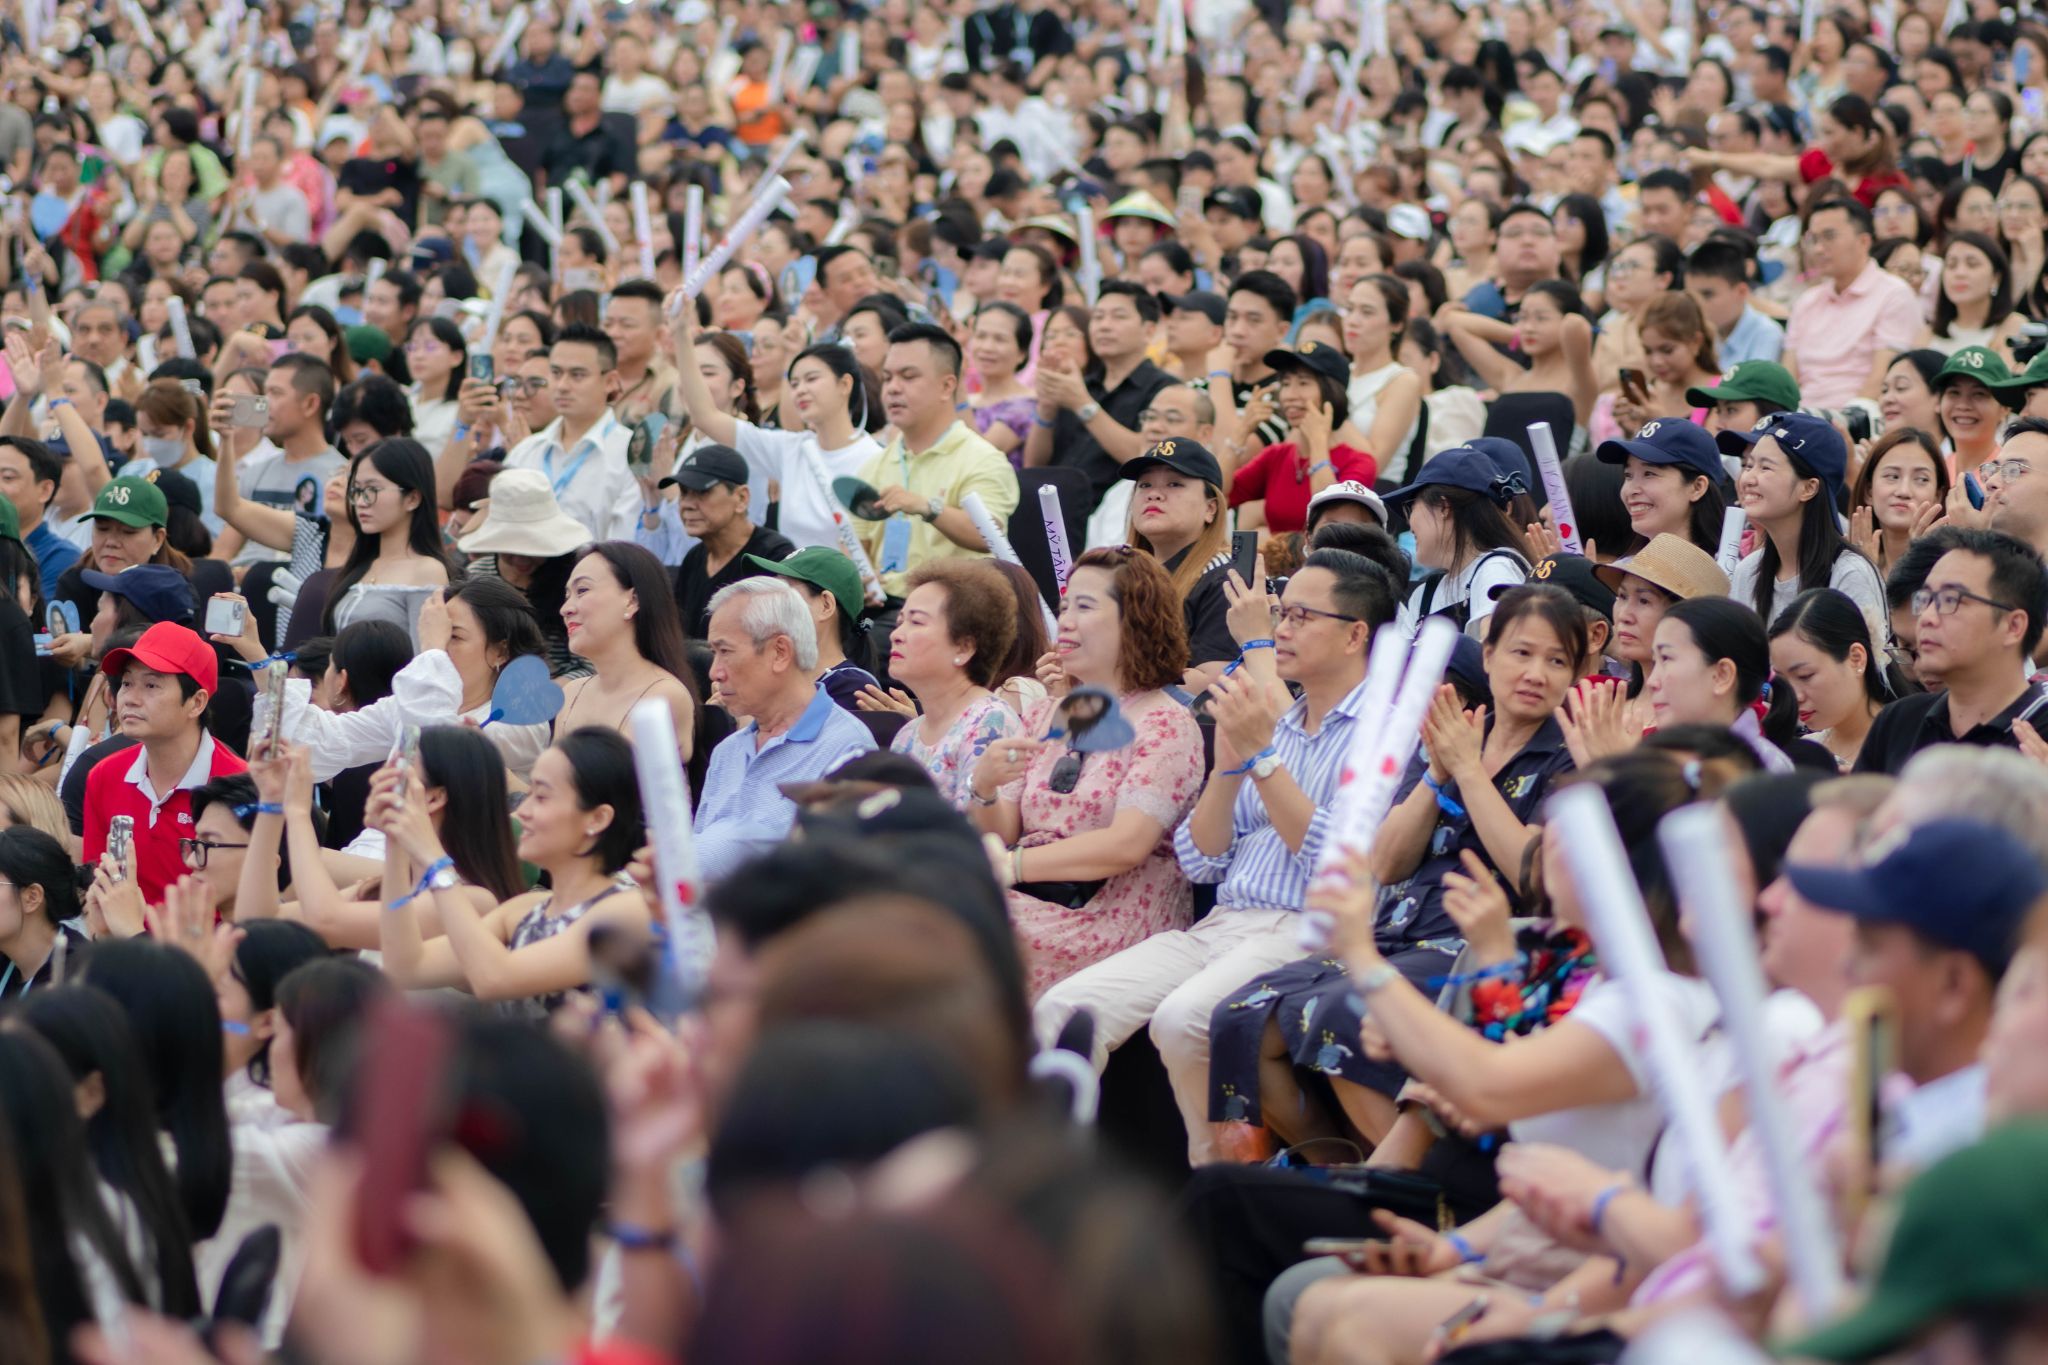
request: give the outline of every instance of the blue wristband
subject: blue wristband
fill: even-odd
[[[1243,665],[1246,655],[1257,649],[1272,649],[1276,647],[1274,639],[1257,639],[1245,642],[1240,647],[1240,654],[1225,667],[1223,675],[1228,677]]]
[[[1472,1264],[1484,1261],[1487,1253],[1479,1251],[1459,1232],[1451,1231],[1440,1235],[1457,1251],[1463,1264]]]
[[[1437,783],[1425,770],[1423,780],[1426,786],[1433,792],[1440,811],[1446,816],[1452,819],[1461,819],[1466,817],[1467,811],[1457,800],[1449,795],[1445,785]]]
[[[1269,745],[1237,767],[1222,770],[1221,775],[1229,776],[1242,775],[1248,772],[1260,761],[1275,754],[1275,746]]]
[[[1632,1188],[1626,1181],[1611,1186],[1604,1190],[1596,1197],[1590,1213],[1589,1222],[1591,1229],[1595,1234],[1604,1236],[1602,1225],[1606,1211],[1614,1198]]]
[[[452,857],[444,856],[429,864],[423,872],[411,892],[393,903],[390,908],[394,910],[400,909],[429,892],[431,881],[443,871],[454,868]]]
[[[669,1251],[677,1246],[678,1236],[675,1230],[659,1232],[620,1222],[608,1222],[603,1230],[624,1252]]]

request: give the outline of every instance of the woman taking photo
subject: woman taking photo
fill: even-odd
[[[844,514],[830,488],[832,479],[858,475],[883,449],[870,433],[885,420],[870,376],[843,345],[822,344],[805,348],[788,367],[783,418],[802,424],[787,431],[770,431],[718,407],[700,367],[703,356],[691,327],[679,326],[672,330],[678,363],[677,387],[696,431],[709,441],[733,447],[748,461],[754,505],[766,508],[769,481],[779,483],[778,530],[798,546],[839,547],[835,516]],[[812,476],[813,462],[822,468],[823,479]]]
[[[1300,531],[1305,524],[1308,502],[1317,493],[1338,482],[1355,481],[1371,487],[1378,471],[1375,457],[1345,439],[1348,432],[1350,366],[1336,346],[1305,340],[1299,350],[1269,350],[1263,362],[1278,374],[1277,411],[1288,425],[1287,439],[1267,446],[1233,473],[1230,483],[1230,505],[1238,509],[1238,529],[1264,528],[1278,535]]]
[[[1645,691],[1657,729],[1698,723],[1729,729],[1751,747],[1768,772],[1788,772],[1794,764],[1785,751],[1797,741],[1799,703],[1792,686],[1771,682],[1771,649],[1761,619],[1742,599],[1696,598],[1669,605],[1655,629],[1652,666]]]
[[[1409,526],[1415,538],[1415,563],[1431,571],[1400,610],[1400,626],[1411,640],[1426,617],[1443,614],[1468,633],[1484,637],[1486,619],[1495,610],[1494,593],[1525,583],[1533,556],[1527,541],[1503,510],[1525,491],[1520,476],[1506,476],[1485,454],[1468,446],[1446,451],[1425,465],[1417,481],[1385,496],[1389,512],[1407,503]]]
[[[562,614],[571,650],[592,665],[592,675],[565,684],[563,705],[554,722],[554,732],[561,736],[582,727],[600,727],[629,735],[629,713],[637,703],[652,696],[669,704],[682,760],[692,766],[692,790],[701,790],[702,768],[708,765],[708,744],[701,751],[695,742],[707,718],[687,652],[669,575],[654,557],[639,546],[613,541],[594,544],[571,571]]]
[[[1638,547],[1663,534],[1677,535],[1711,554],[1718,550],[1725,505],[1721,485],[1726,475],[1714,440],[1703,428],[1683,419],[1628,428],[1648,434],[1603,442],[1594,453],[1598,462],[1624,466],[1620,496]]]
[[[1620,435],[1633,435],[1646,424],[1661,417],[1686,416],[1694,423],[1704,423],[1705,415],[1689,398],[1691,391],[1715,387],[1721,375],[1712,332],[1692,295],[1674,291],[1657,295],[1642,311],[1639,327],[1646,389],[1632,392],[1625,387],[1613,395],[1611,413]]]
[[[1824,747],[1844,773],[1852,769],[1878,711],[1891,699],[1864,618],[1853,602],[1834,589],[1818,589],[1800,594],[1778,617],[1771,627],[1770,656],[1777,680],[1789,683],[1795,693],[1799,723],[1808,733],[1808,738]]]
[[[1031,319],[1019,306],[998,301],[985,304],[975,313],[967,354],[980,380],[981,389],[970,398],[970,418],[976,430],[1021,469],[1024,449],[1037,408],[1036,394],[1019,380],[1019,372],[1029,358],[1033,332]]]
[[[1935,436],[1911,427],[1889,428],[1886,433],[1868,452],[1851,492],[1850,541],[1882,571],[1887,573],[1913,539],[1923,534],[1942,513],[1950,486],[1949,471]]]
[[[457,420],[457,399],[467,372],[467,343],[453,321],[436,316],[418,317],[407,331],[404,343],[406,363],[413,382],[407,389],[414,420],[413,437],[430,452],[438,452],[452,434]]]
[[[1407,980],[1420,984],[1450,967],[1452,952],[1443,945],[1463,936],[1449,899],[1463,880],[1488,873],[1518,884],[1538,814],[1555,781],[1572,767],[1554,713],[1577,678],[1588,644],[1583,611],[1563,589],[1533,585],[1507,592],[1495,612],[1482,655],[1496,708],[1465,712],[1450,684],[1439,688],[1424,726],[1430,769],[1410,795],[1391,810],[1372,844],[1368,884],[1383,887],[1369,937]],[[1256,977],[1217,1010],[1211,1086],[1244,1097],[1253,1112],[1286,1116],[1310,1109],[1302,1071],[1327,1076],[1347,1126],[1371,1144],[1386,1136],[1396,1117],[1393,1096],[1404,1078],[1399,1068],[1367,1059],[1361,1046],[1356,978],[1317,955]]]
[[[1107,691],[1134,736],[1122,748],[1085,753],[1060,739],[1006,739],[990,744],[973,769],[968,811],[977,826],[1008,844],[1009,909],[1020,942],[1026,949],[1032,998],[1081,969],[1163,930],[1184,927],[1191,911],[1191,887],[1180,873],[1167,837],[1192,807],[1201,786],[1202,744],[1189,710],[1162,690],[1181,682],[1188,652],[1179,608],[1166,573],[1148,554],[1121,547],[1088,551],[1076,560],[1060,617],[1052,692],[1023,719],[1025,735],[1065,735],[1062,706],[1071,687]]]
[[[1186,626],[1191,671],[1228,662],[1240,652],[1227,624],[1229,602],[1224,585],[1230,571],[1228,512],[1221,484],[1221,471],[1212,454],[1191,441],[1172,440],[1121,466],[1120,477],[1136,484],[1130,499],[1129,544],[1152,555],[1168,574]]]
[[[1347,388],[1351,424],[1365,434],[1365,449],[1375,457],[1380,478],[1398,483],[1405,478],[1419,431],[1424,395],[1422,378],[1399,361],[1398,353],[1408,329],[1410,298],[1405,282],[1387,274],[1373,274],[1358,281],[1347,294],[1343,322],[1344,344],[1350,359],[1352,376]]]
[[[916,696],[922,711],[898,731],[890,747],[917,760],[931,776],[939,792],[958,809],[968,810],[976,765],[991,744],[1025,734],[1017,716],[990,690],[1015,634],[1015,604],[1008,586],[990,565],[977,561],[935,560],[913,571],[899,622],[890,637],[889,675]]]
[[[649,924],[648,905],[623,870],[646,837],[631,746],[618,732],[593,726],[567,732],[535,764],[528,795],[520,807],[518,857],[540,868],[550,889],[515,896],[482,915],[466,891],[429,812],[423,785],[392,765],[376,775],[367,821],[387,835],[384,912],[378,922],[385,970],[403,990],[455,988],[537,1019],[550,1012],[567,992],[591,984],[590,931],[601,924],[644,934]],[[429,908],[438,915],[443,937],[425,939],[421,923]],[[480,812],[478,818],[509,820],[509,816]]]
[[[1731,576],[1730,596],[1753,609],[1759,621],[1775,619],[1777,609],[1799,593],[1818,587],[1835,587],[1851,597],[1871,622],[1874,636],[1888,620],[1882,581],[1875,566],[1844,539],[1839,518],[1846,450],[1839,433],[1825,419],[1785,412],[1766,427],[1746,432],[1723,432],[1718,439],[1724,452],[1742,451],[1742,471],[1737,480],[1737,500],[1761,538],[1761,546],[1743,558]]]
[[[1917,344],[1950,356],[1963,347],[1989,348],[2010,363],[2012,341],[2027,320],[2013,308],[2009,263],[2003,251],[1989,236],[1967,231],[1951,234],[1945,249],[1933,319]]]
[[[321,633],[336,634],[354,621],[377,619],[396,623],[418,643],[417,623],[421,605],[434,590],[447,586],[455,574],[436,516],[435,483],[431,455],[420,442],[405,437],[378,442],[351,460],[346,487],[348,522],[355,536],[350,555],[330,583],[321,619]]]

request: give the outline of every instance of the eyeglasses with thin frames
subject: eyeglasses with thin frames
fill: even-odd
[[[1363,619],[1353,615],[1321,610],[1299,605],[1276,606],[1271,609],[1271,619],[1275,624],[1284,623],[1297,628],[1308,624],[1311,618],[1331,619],[1348,623],[1356,623]]]
[[[2022,478],[2032,471],[2030,462],[2022,458],[1984,460],[1976,469],[1980,483],[1988,481],[2008,482]]]

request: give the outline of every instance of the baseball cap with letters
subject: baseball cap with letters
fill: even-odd
[[[161,528],[167,525],[168,504],[164,494],[149,480],[131,475],[112,480],[101,489],[89,514],[90,519],[109,519],[130,527],[151,526]]]

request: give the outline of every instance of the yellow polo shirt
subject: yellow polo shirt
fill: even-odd
[[[959,508],[968,492],[977,493],[1004,531],[1021,498],[1016,473],[1006,456],[963,422],[957,420],[932,447],[922,452],[908,454],[901,434],[863,470],[862,479],[877,489],[900,485],[921,498],[939,497],[948,507]],[[976,558],[986,553],[960,546],[921,517],[912,516],[906,571],[881,573],[884,589],[893,599],[905,596],[908,571],[936,558]],[[884,537],[888,521],[856,523],[857,533],[872,562],[881,570]]]

